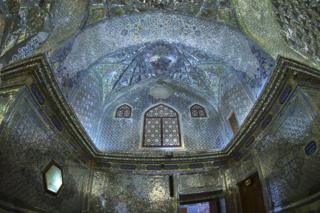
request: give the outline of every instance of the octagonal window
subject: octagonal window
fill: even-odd
[[[51,162],[46,169],[43,174],[44,178],[45,185],[45,189],[49,192],[54,194],[58,194],[58,193],[61,188],[63,183],[63,179],[62,170],[56,163],[52,162]]]

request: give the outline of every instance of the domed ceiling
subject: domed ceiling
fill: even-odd
[[[238,29],[233,10],[229,1],[216,0],[198,3],[171,1],[156,1],[150,4],[138,1],[118,7],[115,3],[90,2],[88,12],[79,5],[79,11],[83,10],[82,16],[78,13],[71,15],[73,22],[80,24],[79,20],[83,19],[80,30],[75,30],[70,26],[68,32],[56,23],[52,23],[56,28],[42,28],[48,30],[43,42],[29,54],[45,51],[62,91],[98,150],[105,153],[115,152],[154,153],[165,151],[188,152],[222,151],[229,143],[234,135],[228,121],[230,113],[235,113],[239,126],[243,122],[259,95],[273,68],[274,60]],[[151,109],[159,104],[176,111],[179,118],[180,147],[148,148],[142,146],[146,122],[145,114]],[[40,4],[36,6],[44,17],[42,24],[50,23],[49,19],[56,18],[63,26],[64,20],[59,16],[47,16],[45,10],[51,15],[58,11],[57,5],[73,4],[62,1],[52,4],[46,0],[42,8]],[[10,48],[9,42],[3,51],[1,60],[4,64],[23,57],[20,50]],[[206,118],[192,118],[190,108],[195,104],[203,107],[206,113]],[[131,108],[131,116],[127,118],[116,118],[117,107],[125,104]],[[106,15],[100,14],[102,8],[108,8]],[[68,12],[72,12],[73,5]],[[65,18],[71,14],[64,14]]]

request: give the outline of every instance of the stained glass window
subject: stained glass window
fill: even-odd
[[[195,105],[191,106],[190,111],[191,113],[191,117],[207,117],[207,115],[204,107],[201,106],[197,104],[193,104]]]
[[[181,141],[179,121],[179,115],[175,110],[170,107],[163,104],[160,104],[148,110],[145,114],[144,118],[143,141],[143,147],[181,147]]]
[[[63,182],[62,171],[58,165],[56,163],[52,162],[51,162],[45,170],[43,174],[44,181],[45,183],[45,187],[47,191],[54,194],[58,194],[58,193],[62,186]]]
[[[116,111],[115,117],[118,118],[130,118],[131,116],[131,111],[132,111],[130,106],[126,104],[122,104],[124,105],[119,106]]]

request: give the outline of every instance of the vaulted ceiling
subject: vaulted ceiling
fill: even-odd
[[[125,138],[116,137],[112,138],[105,137],[104,129],[111,126],[107,123],[114,119],[110,115],[118,105],[128,101],[138,113],[138,106],[143,108],[139,115],[129,121],[139,123],[144,109],[157,102],[164,101],[183,111],[183,104],[201,102],[209,111],[212,129],[205,130],[220,136],[214,139],[211,133],[198,133],[206,136],[190,138],[194,141],[211,141],[214,145],[203,144],[198,146],[191,146],[189,151],[222,150],[232,138],[232,134],[226,122],[230,112],[236,112],[240,125],[257,99],[274,66],[274,59],[277,54],[282,53],[304,60],[288,47],[286,41],[280,38],[275,42],[284,41],[276,47],[271,41],[273,37],[266,33],[267,38],[252,28],[252,24],[266,29],[271,22],[276,23],[275,16],[268,18],[269,22],[261,22],[261,27],[245,14],[253,8],[252,3],[245,0],[232,2],[228,0],[190,1],[162,0],[158,1],[113,1],[95,0],[85,1],[81,0],[71,1],[64,0],[24,1],[1,1],[0,8],[3,13],[0,17],[1,55],[0,60],[1,66],[38,53],[46,53],[56,78],[65,96],[76,113],[80,121],[100,151],[138,151],[139,141],[135,147],[113,146],[115,140],[127,143]],[[161,87],[174,92],[166,98],[157,98],[150,100],[151,91]],[[256,8],[265,17],[269,16],[270,9],[265,1]],[[184,130],[190,131],[197,126],[191,125]],[[271,48],[265,43],[269,39]],[[314,54],[315,51],[300,54]],[[317,66],[317,57],[313,62]],[[138,102],[147,103],[140,106]]]

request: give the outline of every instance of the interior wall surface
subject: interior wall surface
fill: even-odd
[[[265,50],[274,57],[280,55],[294,59],[310,65],[319,68],[319,36],[317,36],[319,33],[319,0],[293,1],[267,0],[232,0],[235,11],[240,28],[251,38],[260,45]]]
[[[284,208],[288,208],[295,203],[297,204],[320,191],[320,171],[319,166],[320,158],[320,154],[318,149],[313,153],[308,154],[307,145],[313,141],[317,144],[320,137],[319,130],[319,109],[313,107],[313,102],[318,100],[320,95],[313,101],[308,96],[303,90],[304,87],[313,90],[308,86],[298,86],[294,94],[287,104],[284,111],[280,111],[277,115],[274,115],[275,119],[270,127],[269,127],[257,137],[257,143],[254,148],[261,171],[261,174],[265,182],[270,208],[276,210]],[[318,89],[313,88],[315,93]]]
[[[220,169],[208,171],[201,171],[198,173],[183,172],[181,173],[172,171],[172,172],[153,173],[141,172],[136,173],[112,170],[94,169],[93,173],[91,193],[89,200],[89,212],[155,212],[177,212],[180,194],[187,194],[200,193],[209,191],[213,192],[218,191],[222,191],[224,185],[223,180],[223,176],[220,175]],[[169,175],[173,175],[174,183],[173,195],[170,196]]]
[[[310,60],[316,62],[319,66],[320,58],[320,41],[319,36],[320,32],[319,28],[320,14],[319,0],[294,1],[290,1],[272,0],[273,7],[272,7],[277,17],[277,20],[282,30],[280,31],[282,35],[286,40],[286,41],[291,48]]]
[[[26,88],[22,87],[16,95],[14,100],[10,102],[9,108],[6,112],[1,126],[0,143],[0,211],[19,212],[80,212],[83,193],[88,180],[88,175],[87,166],[83,158],[68,142],[71,138],[56,131],[48,121],[39,112],[38,106]],[[57,195],[50,194],[46,191],[43,178],[43,174],[48,164],[53,161],[62,168],[63,182],[62,187]]]
[[[276,113],[272,114],[273,120],[265,129],[255,136],[255,142],[252,146],[249,151],[244,154],[240,160],[232,160],[222,173],[225,180],[225,196],[227,200],[229,212],[241,212],[240,195],[237,184],[257,172],[262,183],[265,205],[267,209],[273,212],[318,212],[320,209],[319,203],[320,185],[319,179],[320,175],[319,164],[320,156],[319,149],[315,148],[313,152],[309,153],[308,148],[313,141],[315,146],[319,147],[319,140],[320,136],[319,131],[319,85],[308,82],[300,82],[298,86],[292,94],[284,107]]]
[[[256,172],[257,172],[257,166],[254,161],[252,155],[248,154],[248,156],[247,156],[242,159],[238,161],[235,161],[226,166],[225,167],[222,171],[223,176],[225,183],[225,189],[224,187],[225,192],[225,196],[227,203],[227,212],[241,212],[240,200],[240,196],[239,191],[237,184],[238,183],[244,180]]]
[[[107,164],[100,168],[90,167],[75,147],[71,146],[71,136],[57,131],[52,124],[41,112],[33,97],[25,87],[8,92],[12,95],[6,96],[2,90],[1,96],[0,157],[0,179],[0,207],[10,212],[18,209],[28,209],[38,212],[81,212],[85,206],[90,212],[176,212],[180,195],[222,190],[226,198],[229,212],[241,212],[240,197],[237,184],[256,172],[258,172],[263,188],[265,203],[268,210],[273,212],[306,213],[319,211],[320,177],[320,153],[319,149],[320,103],[319,84],[310,80],[296,82],[292,78],[291,83],[295,82],[298,86],[292,88],[287,100],[282,107],[276,107],[270,114],[272,119],[262,129],[259,133],[255,132],[255,143],[251,144],[251,148],[238,159],[232,157],[226,164],[211,169],[205,168],[197,169],[165,170],[150,172],[118,168],[106,168]],[[60,193],[56,196],[47,194],[44,188],[42,173],[47,166],[53,160],[62,167],[64,176],[64,183]],[[174,197],[170,196],[169,175],[174,175]]]
[[[227,132],[229,130],[224,127],[221,117],[213,106],[200,95],[190,90],[183,89],[173,84],[165,83],[160,83],[154,80],[145,85],[138,85],[118,95],[116,99],[105,105],[98,132],[97,145],[98,149],[105,151],[122,151],[140,153],[138,152],[153,153],[160,149],[142,149],[144,121],[144,116],[147,110],[159,104],[164,104],[176,110],[179,116],[179,122],[182,146],[173,151],[177,151],[194,152],[208,150],[221,150],[228,143]],[[115,114],[118,107],[125,103],[132,107],[132,114],[130,118],[116,118]],[[197,118],[191,117],[190,107],[195,104],[198,104],[204,107],[207,116],[202,118]],[[152,92],[159,87],[166,92],[168,97],[154,97]]]
[[[175,212],[175,199],[170,197],[169,188],[169,177],[165,175],[146,175],[128,174],[98,171],[94,171],[91,192],[89,212],[143,212]]]
[[[237,183],[244,180],[254,173],[258,172],[264,192],[264,197],[267,208],[272,211],[277,212],[318,212],[320,209],[319,202],[320,183],[319,179],[320,175],[319,165],[320,155],[318,148],[312,154],[307,154],[308,144],[315,142],[316,146],[319,147],[319,94],[318,86],[304,83],[298,86],[284,108],[276,114],[272,115],[274,119],[268,127],[256,136],[256,141],[251,150],[240,161],[231,163],[224,173],[226,181],[226,195],[229,201],[229,207],[232,212],[240,209],[239,194]]]
[[[266,202],[270,210],[277,211],[290,207],[283,212],[307,212],[319,210],[319,203],[311,198],[319,192],[319,151],[310,155],[306,155],[305,146],[311,141],[317,141],[319,137],[318,127],[319,123],[319,105],[317,87],[300,86],[296,90],[284,108],[276,117],[272,123],[257,137],[257,141],[252,150],[247,156],[239,161],[230,163],[227,167],[210,171],[200,170],[194,173],[174,172],[175,188],[175,197],[170,197],[169,186],[169,173],[145,174],[126,173],[113,170],[94,170],[91,185],[88,186],[89,173],[85,164],[80,161],[81,157],[72,152],[72,148],[61,142],[67,140],[68,136],[58,135],[43,118],[38,112],[37,107],[25,89],[21,90],[8,113],[10,117],[3,127],[1,137],[1,169],[8,172],[1,174],[1,205],[12,203],[10,205],[34,209],[35,211],[54,212],[63,212],[66,208],[73,212],[80,210],[81,205],[75,204],[85,202],[82,198],[82,193],[85,187],[91,188],[89,203],[91,212],[128,212],[132,211],[155,212],[175,212],[178,205],[178,195],[224,190],[230,212],[236,212],[240,211],[237,183],[258,171],[264,187]],[[64,187],[58,196],[47,195],[43,187],[42,170],[53,159],[63,167],[64,177]],[[310,202],[302,202],[310,197]]]

